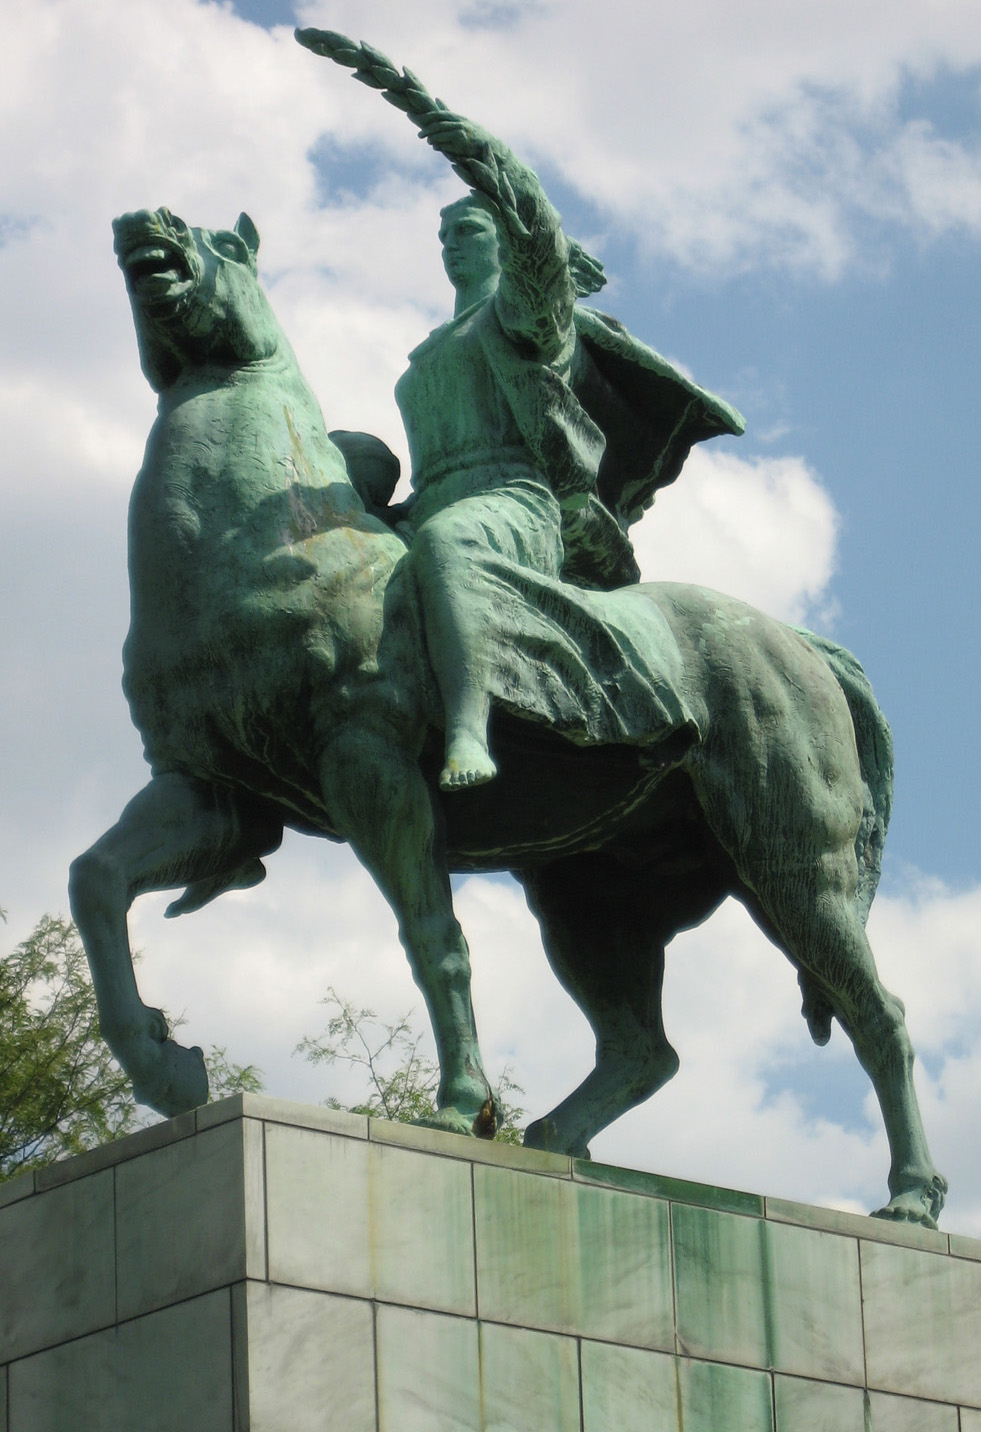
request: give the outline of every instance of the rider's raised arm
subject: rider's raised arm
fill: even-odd
[[[354,78],[379,92],[416,124],[422,137],[447,158],[464,181],[492,201],[499,220],[503,273],[495,304],[505,332],[530,356],[557,367],[569,362],[574,344],[573,307],[577,289],[569,267],[570,245],[536,175],[501,142],[433,97],[413,72],[399,69],[380,51],[333,31],[299,28],[294,36],[304,47],[352,70]],[[581,292],[593,291],[603,283],[601,267],[591,259],[591,287]]]
[[[420,126],[422,136],[449,159],[462,178],[491,201],[497,214],[502,272],[495,302],[502,328],[523,351],[545,363],[560,366],[570,358],[574,342],[573,309],[577,291],[569,266],[569,242],[562,230],[560,218],[544,192],[536,174],[506,146],[477,125],[447,110],[429,116]]]

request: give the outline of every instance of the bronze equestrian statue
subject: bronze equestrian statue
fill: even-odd
[[[628,527],[701,437],[740,429],[740,417],[599,316],[570,318],[569,288],[587,261],[570,246],[532,176],[496,141],[449,112],[429,123],[429,138],[472,178],[493,170],[496,202],[514,209],[493,234],[481,218],[470,234],[495,252],[495,280],[453,317],[450,347],[467,331],[453,381],[464,389],[484,363],[504,394],[477,416],[490,439],[473,462],[435,460],[433,428],[475,443],[472,415],[420,418],[438,366],[400,397],[424,471],[413,502],[388,512],[358,493],[373,440],[340,433],[334,442],[256,278],[257,230],[244,214],[229,232],[192,228],[165,209],[124,215],[113,229],[135,316],[143,368],[160,401],[130,508],[131,625],[124,649],[124,686],[152,773],[113,827],[72,865],[71,904],[90,961],[103,1033],[142,1101],[171,1116],[208,1099],[202,1052],[175,1043],[160,1012],[143,1005],[134,978],[126,911],[142,892],[184,889],[167,913],[188,913],[226,890],[256,884],[285,827],[350,843],[390,904],[433,1024],[441,1070],[439,1126],[465,1133],[492,1134],[495,1098],[483,1070],[471,1002],[468,948],[451,906],[450,871],[510,870],[524,887],[551,965],[596,1032],[596,1066],[563,1102],[528,1128],[525,1143],[584,1157],[594,1134],[663,1085],[679,1067],[660,1015],[665,945],[734,895],[798,970],[811,1035],[824,1044],[836,1017],[873,1082],[892,1152],[886,1215],[934,1226],[947,1186],[930,1159],[912,1080],[913,1055],[901,1002],[881,986],[863,927],[878,880],[891,797],[891,735],[857,660],[838,646],[702,587],[632,582]],[[456,600],[457,567],[433,574],[452,531],[462,532],[473,574],[468,590],[482,615],[434,657],[443,606]],[[528,305],[537,341],[508,356],[522,320],[517,296],[496,297],[523,243],[550,270]],[[469,751],[447,738],[452,703],[475,696],[479,719]],[[627,450],[652,391],[664,411],[643,429],[644,457]],[[453,693],[453,652],[472,690]],[[441,511],[453,517],[434,534],[427,524]]]

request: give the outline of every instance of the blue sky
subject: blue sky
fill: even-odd
[[[701,449],[645,520],[638,542],[646,574],[718,586],[836,636],[865,663],[897,738],[896,810],[870,933],[887,983],[905,999],[920,1055],[920,1085],[937,1161],[952,1178],[950,1226],[981,1233],[981,1156],[961,1134],[981,1108],[981,874],[974,808],[979,794],[977,385],[981,296],[981,36],[973,0],[797,2],[694,0],[683,10],[608,0],[601,29],[587,0],[482,6],[431,0],[424,30],[398,0],[215,5],[201,0],[6,0],[0,92],[0,355],[3,661],[0,893],[13,943],[47,910],[64,910],[67,863],[112,821],[146,776],[118,683],[126,621],[125,508],[154,406],[138,368],[128,307],[112,254],[109,220],[121,210],[167,203],[190,222],[226,226],[245,207],[263,234],[259,270],[332,425],[373,430],[405,454],[391,390],[410,348],[450,311],[435,235],[439,207],[462,188],[393,108],[292,42],[293,23],[324,25],[367,40],[418,72],[434,92],[498,133],[537,168],[569,229],[603,257],[610,280],[600,305],[746,413],[747,435]],[[884,1196],[885,1152],[865,1081],[840,1033],[823,1052],[808,1045],[792,973],[733,907],[670,951],[665,1014],[684,1063],[675,1084],[596,1143],[597,1157],[814,1201],[867,1207]],[[263,1065],[272,1092],[313,1100],[329,1091],[289,1051],[319,1024],[316,1000],[329,983],[393,1016],[418,1003],[387,913],[347,855],[296,839],[271,864],[266,885],[166,927],[154,896],[132,914],[148,997],[187,1017],[190,1037]],[[532,1115],[563,1095],[589,1067],[589,1034],[547,973],[518,891],[501,881],[466,881],[458,894],[475,961],[475,998],[489,1064],[511,1063]]]

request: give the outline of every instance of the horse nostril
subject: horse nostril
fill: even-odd
[[[146,209],[126,213],[112,220],[112,226],[114,233],[137,227],[144,228],[157,223],[157,214]]]

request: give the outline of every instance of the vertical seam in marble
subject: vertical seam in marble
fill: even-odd
[[[770,1389],[770,1408],[771,1426],[772,1432],[780,1432],[777,1426],[776,1372],[771,1369],[766,1373]]]
[[[379,1368],[378,1317],[378,1303],[373,1297],[371,1301],[373,1369],[374,1395],[374,1424],[376,1432],[380,1432],[380,1401]]]
[[[470,1183],[473,1269],[474,1300],[475,1318],[479,1320],[481,1315],[480,1304],[480,1294],[478,1276],[477,1242],[476,1191],[475,1164],[470,1161]]]
[[[680,1343],[678,1309],[677,1274],[673,1213],[674,1204],[668,1199],[667,1204],[668,1236],[668,1249],[669,1271],[672,1303],[673,1349],[675,1356],[680,1354]]]
[[[231,1421],[233,1432],[248,1432],[248,1424],[239,1418],[238,1391],[236,1384],[235,1351],[235,1330],[233,1285],[229,1285],[226,1290],[228,1306],[228,1367],[230,1383]],[[247,1280],[243,1286],[247,1290]]]
[[[772,1225],[760,1218],[757,1223],[760,1246],[760,1272],[762,1287],[762,1302],[764,1345],[764,1364],[767,1369],[776,1370],[776,1359],[774,1309],[775,1298],[773,1261],[771,1243]]]
[[[118,1165],[113,1165],[112,1170],[112,1246],[113,1268],[113,1315],[114,1325],[118,1327],[120,1319],[119,1310],[119,1266],[117,1188],[117,1173]]]
[[[867,1393],[869,1386],[869,1376],[866,1319],[866,1308],[864,1294],[864,1285],[862,1243],[861,1239],[855,1239],[857,1261],[858,1259],[858,1286],[860,1305],[860,1316],[862,1347],[862,1363],[864,1387]]]
[[[270,1281],[269,1216],[268,1202],[267,1151],[267,1124],[264,1119],[261,1123],[262,1204],[263,1228],[263,1261],[262,1270],[264,1282],[268,1285]]]
[[[582,1336],[576,1337],[578,1385],[579,1417],[579,1426],[580,1432],[585,1432],[584,1409],[584,1389],[582,1359]]]
[[[680,1355],[676,1354],[673,1359],[673,1381],[675,1424],[676,1432],[684,1432],[684,1401],[682,1385],[682,1368]]]

